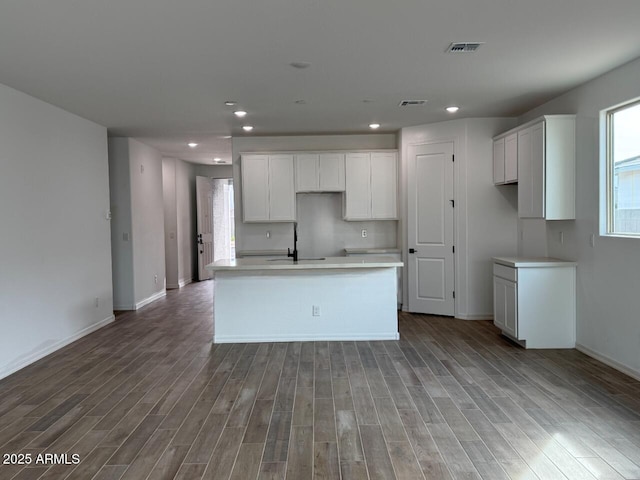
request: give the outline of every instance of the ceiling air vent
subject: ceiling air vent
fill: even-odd
[[[484,42],[455,42],[450,44],[446,51],[448,53],[472,53],[476,51]]]
[[[403,107],[408,106],[416,106],[423,105],[428,101],[426,100],[404,100],[399,103],[399,106]]]

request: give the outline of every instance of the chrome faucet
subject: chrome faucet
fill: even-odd
[[[287,257],[291,257],[293,258],[293,262],[297,262],[298,260],[297,239],[297,222],[294,222],[294,247],[292,252],[289,247],[287,250]]]

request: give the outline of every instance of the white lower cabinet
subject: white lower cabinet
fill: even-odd
[[[494,297],[494,323],[505,335],[517,341],[526,348],[574,348],[576,333],[576,263],[553,259],[495,258],[493,275]]]

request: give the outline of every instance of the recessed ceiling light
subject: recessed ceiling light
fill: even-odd
[[[194,148],[198,146],[198,143],[193,142],[189,142],[191,143],[188,143],[188,145],[190,148]]]
[[[448,106],[450,107],[446,107],[446,111],[450,113],[454,113],[458,111],[459,109],[459,107],[457,106]]]
[[[295,61],[288,64],[291,66],[298,69],[305,69],[311,66],[311,64],[310,62],[300,61]]]
[[[245,125],[241,128],[243,128],[243,130],[248,132],[253,130],[254,127],[250,125]]]
[[[242,110],[237,110],[239,111],[234,111],[234,113],[236,116],[241,118],[247,115],[247,112]]]
[[[224,102],[225,104],[225,105],[229,106],[233,106],[237,104],[237,103],[238,102],[229,100]]]
[[[380,126],[380,124],[376,123],[373,123],[369,124],[369,126],[371,129],[378,129]]]

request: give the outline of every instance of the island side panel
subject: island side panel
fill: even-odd
[[[399,338],[396,298],[396,285],[397,279],[395,267],[345,270],[316,270],[246,272],[216,271],[214,315],[214,343],[340,340],[393,340]],[[313,316],[313,305],[320,307],[320,315]]]

